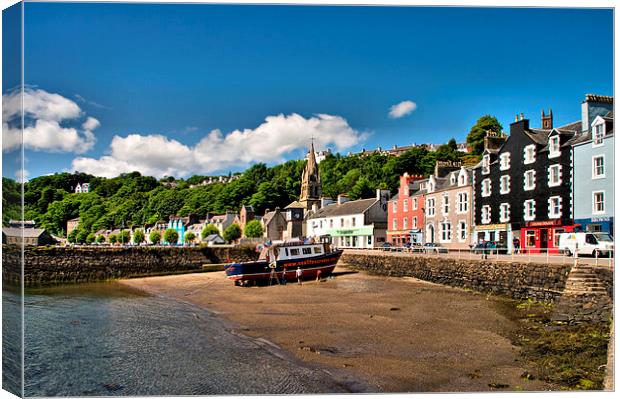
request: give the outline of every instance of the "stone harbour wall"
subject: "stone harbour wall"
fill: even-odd
[[[256,259],[258,254],[250,247],[232,248],[190,247],[28,247],[24,251],[24,285],[29,286],[63,283],[101,281],[112,279],[175,273],[201,270],[203,265],[210,264],[225,263],[229,261],[248,261]],[[2,273],[3,281],[15,284],[19,284],[21,269],[21,255],[18,247],[2,245]]]
[[[567,265],[503,262],[490,260],[462,260],[446,257],[424,256],[404,256],[384,254],[349,254],[345,252],[340,260],[351,268],[368,272],[372,274],[399,277],[413,277],[430,282],[487,293],[503,295],[518,299],[530,298],[546,301],[552,301],[561,296],[564,289],[571,267]]]

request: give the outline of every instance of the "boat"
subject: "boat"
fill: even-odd
[[[330,243],[307,243],[300,241],[282,242],[264,246],[257,261],[231,263],[225,266],[226,277],[234,281],[235,285],[246,285],[264,282],[281,281],[284,273],[286,273],[286,280],[291,281],[297,279],[297,269],[301,269],[301,278],[305,279],[329,276],[333,271],[343,251],[339,249],[332,250]]]

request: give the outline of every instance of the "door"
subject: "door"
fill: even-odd
[[[548,236],[548,229],[541,229],[540,232],[540,248],[541,248],[540,252],[547,252],[548,250],[549,243]]]
[[[426,243],[433,243],[435,242],[434,237],[434,226],[431,224],[430,223],[427,227],[427,232]]]

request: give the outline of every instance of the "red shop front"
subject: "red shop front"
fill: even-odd
[[[548,221],[540,221],[526,222],[525,227],[521,229],[521,247],[523,253],[544,253],[548,252],[554,254],[558,254],[558,249],[559,237],[561,233],[574,232],[574,224],[563,225],[561,220],[550,220]]]

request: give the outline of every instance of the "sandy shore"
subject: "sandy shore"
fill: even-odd
[[[540,381],[530,381],[520,378],[525,369],[515,347],[504,336],[517,326],[499,312],[499,300],[462,290],[428,283],[410,278],[392,278],[372,276],[364,273],[349,273],[346,268],[338,267],[335,278],[321,282],[309,281],[300,286],[296,284],[267,287],[236,287],[220,272],[122,280],[123,284],[155,294],[192,303],[214,312],[231,322],[232,328],[241,334],[269,340],[304,361],[340,369],[360,378],[377,392],[455,392],[496,390],[488,384],[503,384],[508,391],[520,390],[531,391],[546,390],[554,388]]]

